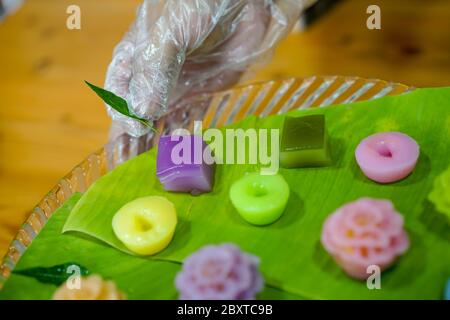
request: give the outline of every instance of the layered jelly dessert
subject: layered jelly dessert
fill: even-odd
[[[325,166],[330,164],[330,159],[329,155],[327,134],[325,126],[325,119],[324,115],[310,115],[301,117],[286,117],[284,122],[280,148],[280,163],[283,168],[290,168],[316,166]]]
[[[201,136],[195,135],[187,136],[161,136],[159,140],[156,169],[156,174],[166,191],[183,192],[189,192],[194,195],[211,191],[214,183],[215,163],[209,164],[204,161],[203,155],[208,146],[203,140]]]

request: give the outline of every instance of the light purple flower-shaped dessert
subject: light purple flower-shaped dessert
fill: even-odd
[[[182,270],[177,275],[175,282],[176,287],[180,294],[180,299],[187,300],[242,300],[255,299],[257,293],[260,292],[263,286],[263,279],[258,270],[259,258],[255,256],[242,252],[238,247],[232,244],[222,244],[220,245],[209,245],[205,246],[185,259]]]
[[[189,192],[193,195],[211,191],[214,183],[214,177],[215,167],[214,163],[209,164],[204,161],[203,155],[208,146],[203,140],[201,136],[194,135],[186,136],[161,136],[159,140],[156,169],[156,173],[165,190],[179,192]]]

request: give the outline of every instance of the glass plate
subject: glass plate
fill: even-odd
[[[167,133],[176,128],[185,128],[192,131],[195,120],[203,120],[203,128],[223,126],[242,119],[251,114],[263,116],[283,113],[291,110],[325,106],[379,98],[384,96],[397,95],[413,90],[413,88],[400,84],[377,80],[364,79],[355,77],[328,76],[326,77],[294,78],[253,84],[221,92],[210,94],[204,94],[193,97],[179,105],[156,123],[158,132]],[[109,143],[99,150],[91,154],[64,177],[56,185],[41,201],[33,210],[20,229],[11,244],[0,266],[0,290],[9,276],[15,265],[34,238],[38,234],[54,211],[68,199],[74,192],[83,192],[100,177],[113,169],[119,164],[151,148],[158,140],[158,135],[137,138],[124,135]]]

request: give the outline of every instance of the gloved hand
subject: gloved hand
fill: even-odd
[[[136,115],[151,120],[156,120],[167,112],[168,108],[184,97],[202,92],[221,90],[234,84],[239,80],[241,74],[249,65],[268,53],[291,28],[304,8],[312,0],[145,0],[138,11],[136,20],[128,32],[114,50],[113,58],[107,72],[105,88],[126,99],[130,108]],[[107,107],[113,121],[112,137],[125,132],[137,137],[146,134],[150,130],[138,122],[120,114],[111,108]]]

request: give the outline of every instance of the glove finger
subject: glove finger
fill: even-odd
[[[134,51],[134,45],[132,41],[132,34],[130,31],[126,36],[116,47],[113,55],[113,59],[108,68],[105,83],[105,89],[110,91],[121,97],[126,99],[129,89],[129,83],[132,75],[131,64]],[[134,136],[140,136],[149,132],[149,129],[147,128],[139,122],[123,115],[119,113],[109,106],[107,104],[107,111],[115,123],[118,122],[120,127],[125,131]]]
[[[265,37],[258,51],[261,54],[267,53],[270,50],[282,39],[286,36],[293,26],[298,20],[302,11],[317,0],[274,0],[270,7],[271,13],[271,20]]]
[[[124,37],[120,43],[115,47],[112,60],[108,67],[104,86],[106,90],[108,90],[124,98],[125,98],[128,92],[128,88],[132,73],[131,65],[135,47],[134,45],[135,31],[134,25]]]
[[[125,116],[108,106],[107,107],[107,111],[109,115],[112,119],[115,126],[120,127],[122,131],[126,132],[130,135],[135,137],[139,137],[143,135],[148,134],[151,130],[150,128],[142,124],[142,123],[127,116]]]
[[[188,57],[181,73],[176,92],[174,94],[178,100],[181,96],[189,95],[226,89],[237,83],[240,79],[243,72],[248,66],[252,62],[258,57],[257,53],[259,47],[265,36],[270,20],[270,11],[268,6],[266,6],[264,0],[248,1],[247,5],[233,21],[228,21],[229,25],[228,30],[231,33],[221,42],[216,42],[214,47],[210,48],[213,52],[205,53],[203,47],[199,50],[195,51],[193,55]],[[223,32],[224,25],[219,25],[204,42],[211,43],[210,37],[214,38],[217,33]]]
[[[178,49],[168,35],[168,31],[167,20],[161,19],[156,24],[148,39],[143,43],[138,44],[135,51],[132,66],[132,76],[130,80],[127,100],[132,109],[138,116],[150,119],[157,119],[165,113],[167,109],[167,101],[176,82],[181,68],[184,62],[184,52],[178,50]]]
[[[161,16],[155,20],[148,33],[148,38],[138,36],[132,67],[132,72],[127,99],[137,115],[150,119],[157,119],[166,113],[170,97],[183,95],[173,91],[178,82],[179,76],[187,56],[199,48],[205,49],[205,40],[216,26],[229,24],[221,22],[226,18],[230,20],[238,14],[246,1],[242,0],[167,0]],[[209,44],[223,41],[224,34]]]
[[[152,0],[145,0],[142,5],[138,7],[136,20],[119,44],[115,48],[113,54],[113,58],[107,70],[106,78],[104,88],[125,99],[128,97],[130,80],[132,77],[132,62],[134,57],[135,47],[139,40],[147,37],[148,30],[155,19],[161,12],[164,1]],[[140,136],[148,133],[149,129],[138,121],[125,116],[119,113],[107,105],[107,111],[113,120],[112,130],[115,127],[134,136]],[[112,132],[117,131],[115,128]]]

